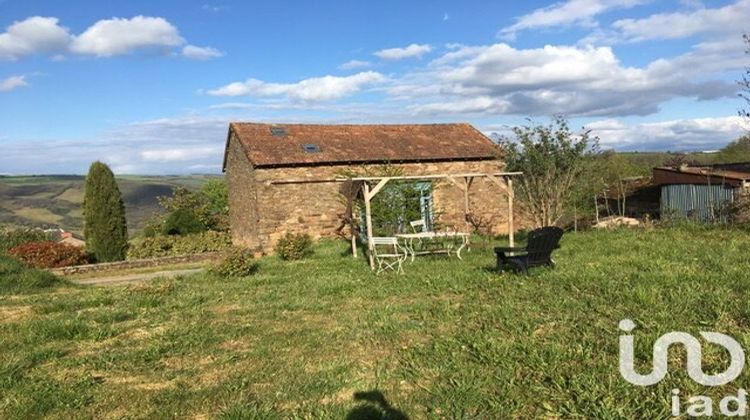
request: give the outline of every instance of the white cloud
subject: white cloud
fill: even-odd
[[[244,82],[236,82],[208,91],[208,95],[219,96],[230,96],[287,97],[292,100],[309,101],[323,101],[336,99],[353,94],[361,90],[365,86],[383,82],[387,79],[381,74],[373,71],[367,71],[344,77],[328,76],[305,79],[296,83],[270,83],[255,79],[249,79]]]
[[[71,39],[68,29],[59,25],[57,18],[35,16],[14,23],[7,27],[5,32],[0,34],[0,59],[7,59],[14,60],[26,56],[39,53],[47,53],[65,50]]]
[[[375,56],[385,60],[398,60],[415,57],[419,58],[423,55],[432,51],[432,47],[427,44],[414,44],[414,43],[402,48],[391,48],[380,50],[374,53]]]
[[[203,4],[201,7],[203,10],[211,12],[216,13],[227,10],[228,8],[227,6],[221,5]]]
[[[214,48],[208,47],[199,47],[192,45],[186,45],[182,50],[181,54],[185,57],[190,59],[201,60],[208,60],[214,58],[220,57],[224,55],[222,52]]]
[[[570,116],[605,115],[610,116],[645,115],[657,112],[661,103],[677,97],[689,97],[704,100],[733,96],[736,90],[733,83],[710,79],[710,74],[742,68],[742,51],[728,54],[723,46],[708,44],[698,46],[693,51],[671,59],[659,59],[643,67],[624,66],[610,47],[547,46],[533,49],[517,49],[503,43],[486,46],[462,46],[447,53],[433,61],[427,68],[397,80],[386,90],[392,97],[412,102],[409,109],[418,113],[442,114],[449,113],[456,115],[463,113],[484,114],[547,115],[563,112]]]
[[[497,99],[486,96],[480,96],[466,99],[459,99],[447,102],[439,102],[408,106],[408,109],[418,114],[444,114],[485,113],[490,112],[496,114],[504,114],[510,107],[510,103],[502,99]]]
[[[21,87],[28,86],[28,82],[25,79],[25,75],[14,75],[16,76],[11,76],[7,78],[0,80],[0,92],[7,92]]]
[[[748,122],[737,116],[725,117],[672,120],[628,125],[616,119],[597,121],[586,125],[586,128],[591,129],[593,135],[599,136],[603,146],[616,148],[620,150],[662,150],[684,151],[699,150],[714,150],[722,147],[746,133],[748,129]]]
[[[14,60],[34,54],[50,54],[54,60],[59,60],[69,53],[104,57],[127,54],[139,51],[149,51],[163,53],[171,53],[176,48],[182,47],[181,54],[187,58],[204,60],[221,56],[221,52],[211,47],[197,47],[189,44],[181,37],[177,28],[165,19],[160,17],[136,16],[132,18],[114,18],[97,21],[78,36],[70,34],[67,28],[60,25],[58,18],[34,16],[8,26],[5,32],[0,34],[0,60]]]
[[[563,2],[559,2],[547,7],[537,9],[528,14],[517,18],[515,23],[500,30],[496,36],[506,40],[514,40],[518,32],[525,30],[538,28],[561,27],[574,25],[588,27],[593,27],[597,25],[593,18],[612,9],[629,8],[646,2],[649,0],[568,0]]]
[[[92,161],[101,160],[109,164],[116,173],[159,174],[178,174],[190,172],[205,172],[218,173],[222,160],[228,125],[230,117],[205,117],[184,116],[139,122],[116,127],[97,134],[94,138],[69,140],[31,139],[3,140],[4,149],[0,156],[0,167],[3,171],[16,174],[85,173]],[[31,161],[28,156],[36,156]]]
[[[664,13],[656,14],[640,19],[623,19],[615,21],[612,25],[616,32],[616,37],[624,41],[635,42],[651,40],[684,38],[700,34],[709,34],[732,35],[739,37],[742,32],[748,30],[748,17],[750,17],[750,0],[739,0],[734,3],[719,8],[709,9],[702,8],[683,12]]]
[[[348,70],[368,67],[371,66],[371,63],[367,61],[353,59],[344,63],[339,66],[339,69],[346,70]]]
[[[140,152],[140,156],[144,161],[151,162],[165,162],[188,161],[216,157],[222,153],[223,148],[218,146],[211,146],[209,147],[176,147],[144,150]]]
[[[136,16],[130,19],[115,18],[98,21],[81,34],[75,37],[70,47],[74,53],[104,57],[126,54],[141,49],[152,49],[166,51],[173,47],[181,46],[185,42],[176,27],[163,18],[157,17]]]

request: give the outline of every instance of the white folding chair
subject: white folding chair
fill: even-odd
[[[377,263],[377,274],[389,269],[394,270],[398,273],[403,273],[402,263],[407,257],[407,252],[398,242],[397,237],[372,237],[373,245],[373,255]]]
[[[413,233],[418,233],[427,232],[428,230],[427,226],[424,220],[420,218],[420,220],[411,221],[410,223]],[[416,229],[419,227],[419,230]]]

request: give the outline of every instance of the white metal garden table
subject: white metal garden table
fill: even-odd
[[[470,234],[463,232],[420,232],[418,233],[413,233],[395,234],[396,238],[403,239],[403,247],[411,257],[412,263],[417,255],[445,253],[450,256],[453,251],[460,260],[461,258],[461,251],[469,245],[469,240]],[[427,250],[417,249],[424,242],[430,243],[430,249]],[[436,249],[434,245],[440,245]]]

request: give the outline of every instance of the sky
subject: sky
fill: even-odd
[[[550,122],[550,115],[564,115],[575,129],[591,129],[604,149],[650,151],[715,150],[749,131],[749,123],[736,115],[744,104],[738,96],[738,81],[750,62],[741,34],[750,32],[750,0],[720,1],[588,0],[504,2],[494,1],[243,1],[131,0],[127,2],[0,0],[0,174],[83,174],[93,160],[104,160],[118,174],[219,173],[229,121],[332,123],[404,123],[469,122],[487,134],[507,134],[512,126]]]

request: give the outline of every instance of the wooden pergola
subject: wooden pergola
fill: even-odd
[[[445,179],[463,191],[464,195],[464,208],[465,214],[469,214],[469,190],[475,178],[486,178],[496,185],[506,193],[508,212],[508,233],[510,246],[514,246],[514,228],[513,207],[514,197],[512,177],[521,175],[521,172],[499,172],[497,173],[469,173],[447,174],[404,176],[358,177],[347,178],[342,181],[357,181],[362,183],[365,212],[365,217],[368,245],[368,254],[370,266],[374,269],[372,224],[371,201],[385,186],[389,181],[411,180],[418,181],[440,179]],[[353,229],[351,239],[353,256],[356,257],[357,252],[356,243],[356,234]],[[371,182],[376,184],[371,187]]]

